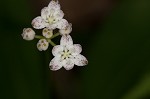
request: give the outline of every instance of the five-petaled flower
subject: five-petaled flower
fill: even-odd
[[[42,29],[46,27],[47,28],[52,29],[56,29],[56,28],[60,29],[64,29],[68,24],[67,20],[62,18],[64,17],[64,15],[63,11],[60,9],[60,5],[59,5],[58,1],[56,2],[52,0],[49,4],[48,7],[44,7],[41,11],[41,16],[39,16],[32,20],[32,24],[35,29]]]
[[[54,46],[52,50],[52,54],[55,56],[51,61],[49,65],[51,70],[55,71],[61,69],[59,68],[63,67],[67,70],[69,70],[73,68],[75,66],[73,65],[82,66],[87,65],[88,63],[87,59],[82,55],[80,54],[82,50],[82,48],[80,44],[73,44],[73,41],[70,35],[64,35],[61,37],[60,44],[61,45],[58,45]]]

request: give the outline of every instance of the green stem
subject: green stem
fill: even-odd
[[[52,41],[50,39],[46,40],[53,46],[56,46],[56,44]]]
[[[54,34],[50,39],[52,39],[60,35],[59,31],[58,33]]]
[[[60,33],[57,33],[55,34],[50,38],[49,39],[39,35],[35,35],[35,38],[38,39],[45,39],[53,46],[57,45],[52,41],[50,40],[60,35]]]
[[[35,35],[35,38],[40,39],[45,39],[45,37],[37,35]]]

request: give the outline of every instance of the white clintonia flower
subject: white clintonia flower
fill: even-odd
[[[51,70],[55,71],[61,68],[62,67],[63,67],[67,70],[69,70],[73,68],[75,66],[73,65],[82,66],[87,65],[88,63],[87,59],[82,55],[80,54],[82,50],[82,48],[80,44],[73,44],[73,43],[72,39],[70,35],[63,35],[60,42],[60,45],[58,45],[54,46],[52,50],[52,54],[55,56],[51,61],[49,65]]]
[[[49,28],[44,28],[42,32],[43,36],[47,38],[51,38],[53,35],[53,30],[47,29]]]
[[[39,51],[44,51],[48,49],[49,43],[45,40],[47,39],[40,39],[37,44],[37,47]]]
[[[23,39],[28,40],[33,40],[35,36],[35,33],[33,29],[31,28],[24,28],[23,31],[23,33],[21,34],[23,38]]]
[[[72,24],[68,24],[68,27],[67,25],[65,29],[60,29],[59,31],[61,35],[63,35],[70,34],[72,30]]]
[[[51,1],[48,6],[49,7],[44,7],[41,11],[41,16],[39,16],[32,20],[32,24],[35,29],[42,29],[46,27],[50,29],[54,29],[59,28],[57,29],[62,29],[64,25],[64,21],[63,23],[64,20],[67,21],[67,20],[63,19],[64,15],[63,11],[60,9],[60,5],[59,4],[57,0],[57,2],[53,1]]]

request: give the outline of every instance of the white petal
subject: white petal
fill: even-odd
[[[52,9],[56,9],[59,10],[60,9],[60,5],[58,1],[56,2],[52,0],[49,4],[48,7]]]
[[[55,10],[54,13],[54,17],[56,21],[57,21],[61,20],[64,16],[64,14],[62,10]]]
[[[43,19],[41,19],[43,18],[39,16],[37,17],[34,19],[33,18],[31,25],[32,23],[32,26],[36,29],[41,29],[45,27],[45,23]]]
[[[64,59],[63,66],[66,70],[71,70],[74,66],[74,61],[71,59],[66,59],[65,61]]]
[[[48,7],[44,7],[41,11],[41,16],[44,20],[48,19],[46,18],[49,17],[50,13],[50,9]]]
[[[59,70],[62,66],[62,62],[61,64],[60,58],[56,57],[54,57],[51,61],[49,65],[49,68],[54,71]]]
[[[60,29],[66,29],[66,28],[69,24],[67,20],[65,19],[61,19],[57,24],[57,28]]]
[[[72,46],[73,45],[73,41],[70,35],[64,35],[61,37],[60,44],[60,45],[65,46]]]
[[[63,51],[63,46],[59,45],[57,45],[53,47],[52,52],[52,54],[55,56],[59,56],[57,57],[61,56],[61,52]]]
[[[82,55],[80,54],[76,56],[74,62],[75,60],[75,65],[80,66],[84,66],[88,64],[88,60]]]
[[[73,45],[74,51],[73,53],[76,54],[80,54],[82,51],[82,46],[79,44],[75,44]]]

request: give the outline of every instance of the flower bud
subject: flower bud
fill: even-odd
[[[43,36],[47,38],[51,38],[53,35],[53,30],[47,29],[49,28],[44,28],[42,32]]]
[[[60,34],[64,35],[69,34],[71,33],[72,29],[72,24],[68,24],[68,27],[67,25],[65,29],[61,29],[59,30]]]
[[[37,44],[37,47],[39,51],[44,51],[48,49],[49,43],[45,40],[47,39],[40,39]]]
[[[24,28],[23,31],[23,33],[21,34],[24,40],[33,40],[35,36],[35,33],[33,29],[31,28]]]

